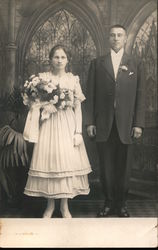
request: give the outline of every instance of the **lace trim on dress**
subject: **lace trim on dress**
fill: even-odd
[[[67,198],[73,199],[75,196],[82,195],[88,195],[90,191],[89,187],[88,189],[82,190],[77,190],[73,193],[67,193],[53,194],[49,194],[45,192],[39,191],[41,192],[37,191],[33,191],[31,190],[25,189],[24,194],[27,195],[34,197],[39,197],[52,198],[56,199]]]
[[[67,197],[71,198],[77,196],[75,195],[84,194],[88,194],[90,190],[89,187],[88,179],[87,175],[82,175],[84,176],[77,176],[64,178],[58,179],[59,178],[54,179],[48,178],[43,178],[29,177],[25,188],[25,192],[24,193],[29,195],[36,196],[40,196],[56,198],[62,198]]]
[[[93,171],[89,168],[86,169],[73,171],[59,172],[43,172],[39,170],[39,171],[34,170],[30,169],[28,175],[31,176],[37,177],[50,178],[62,178],[64,177],[79,176],[88,174]]]

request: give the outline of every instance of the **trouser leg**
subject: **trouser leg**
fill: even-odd
[[[116,161],[115,164],[114,173],[115,179],[114,184],[115,182],[115,207],[119,208],[124,207],[125,207],[126,203],[127,196],[128,192],[129,181],[130,175],[130,165],[128,161],[128,149],[129,145],[127,144],[122,143],[117,129],[116,123],[114,120],[113,127],[113,135],[115,139],[115,148],[116,146],[115,156],[114,156]]]
[[[110,142],[98,142],[97,145],[99,157],[100,165],[100,179],[103,191],[105,198],[105,205],[111,207],[113,206],[114,198],[114,175],[113,175],[115,163],[114,154],[114,149]]]
[[[125,205],[126,195],[127,189],[126,185],[127,171],[127,154],[128,146],[124,144],[123,145],[121,141],[117,144],[116,158],[115,173],[115,201],[116,205],[118,208],[126,206]]]
[[[98,142],[97,145],[99,155],[100,163],[100,178],[105,196],[105,201],[106,199],[107,204],[113,205],[117,207],[120,207],[125,205],[126,198],[128,189],[129,177],[129,171],[127,163],[128,149],[128,145],[121,142],[116,125],[116,124],[115,120],[114,120],[110,135],[107,141],[105,142]]]

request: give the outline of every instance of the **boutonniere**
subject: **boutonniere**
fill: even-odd
[[[129,76],[134,74],[134,72],[129,72]]]
[[[128,67],[125,65],[120,65],[120,67],[119,68],[123,71],[128,71]]]

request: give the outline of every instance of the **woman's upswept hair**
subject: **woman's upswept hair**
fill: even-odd
[[[52,48],[50,51],[49,56],[50,61],[53,57],[55,53],[58,49],[62,49],[65,53],[67,55],[68,61],[69,59],[69,54],[66,48],[64,48],[66,47],[60,44],[58,44],[53,47]]]

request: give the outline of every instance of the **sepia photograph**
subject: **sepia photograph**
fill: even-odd
[[[158,247],[157,237],[158,197],[158,95],[157,72],[157,0],[23,0],[0,0],[0,156],[0,247],[131,247]]]

